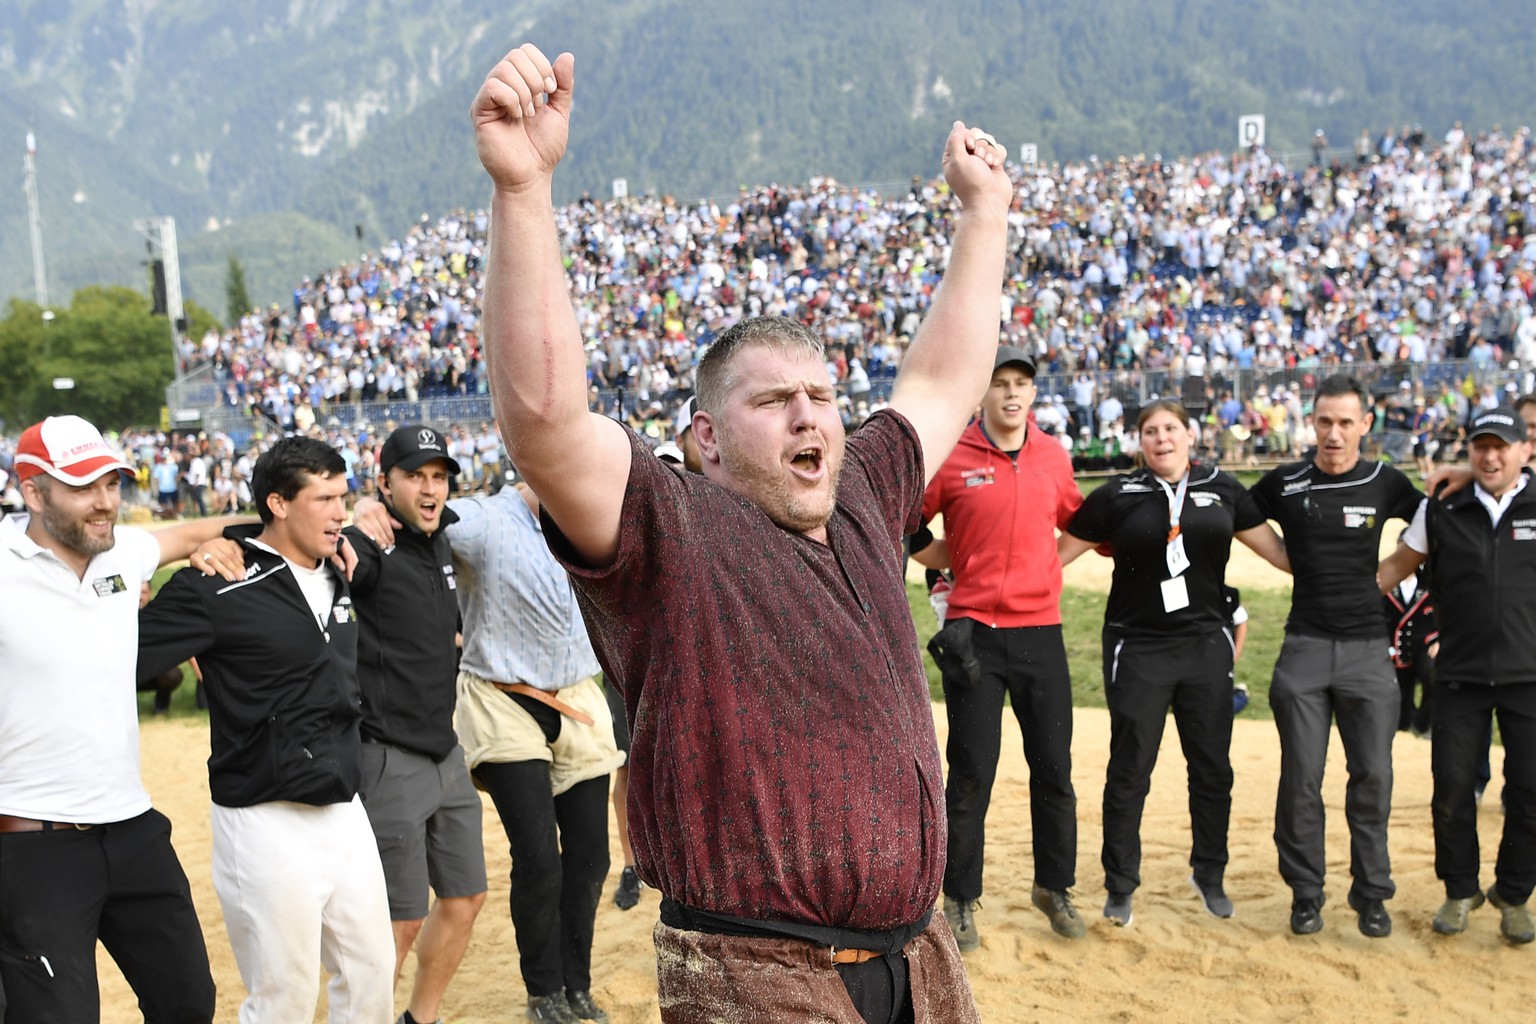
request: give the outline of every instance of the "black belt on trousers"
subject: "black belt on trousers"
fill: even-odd
[[[827,948],[869,950],[885,955],[900,953],[918,935],[928,927],[933,912],[931,908],[915,922],[887,930],[860,930],[765,919],[751,919],[713,913],[692,908],[668,897],[663,897],[660,906],[660,918],[663,924],[680,930],[739,937],[797,938]]]

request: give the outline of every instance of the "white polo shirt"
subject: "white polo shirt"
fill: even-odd
[[[135,676],[140,586],[151,578],[160,561],[159,543],[146,531],[117,526],[115,547],[92,560],[82,580],[52,552],[35,544],[15,521],[0,521],[0,813],[59,822],[108,823],[135,817],[151,807],[140,774]]]

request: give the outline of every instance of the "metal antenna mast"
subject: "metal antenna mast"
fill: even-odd
[[[36,150],[35,136],[30,130],[26,136],[24,190],[27,201],[30,229],[36,303],[46,311],[49,307],[48,288],[42,237],[42,225],[36,183],[35,158]]]

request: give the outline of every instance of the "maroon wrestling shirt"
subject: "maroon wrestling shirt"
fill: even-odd
[[[628,800],[630,830],[641,878],[676,901],[714,914],[869,930],[891,928],[917,921],[937,901],[947,846],[943,786],[929,693],[906,595],[901,537],[917,527],[924,482],[922,454],[912,425],[888,409],[851,435],[826,546],[779,527],[754,503],[697,475],[677,475],[636,437],[615,562],[601,571],[582,569],[556,526],[544,517],[551,548],[569,569],[599,660],[623,694],[632,731]]]

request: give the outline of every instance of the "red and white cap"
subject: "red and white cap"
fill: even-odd
[[[112,470],[132,472],[131,468],[116,451],[109,447],[96,427],[81,417],[68,415],[51,417],[28,428],[19,439],[14,460],[14,469],[19,480],[24,481],[43,473],[72,486],[86,486]]]

